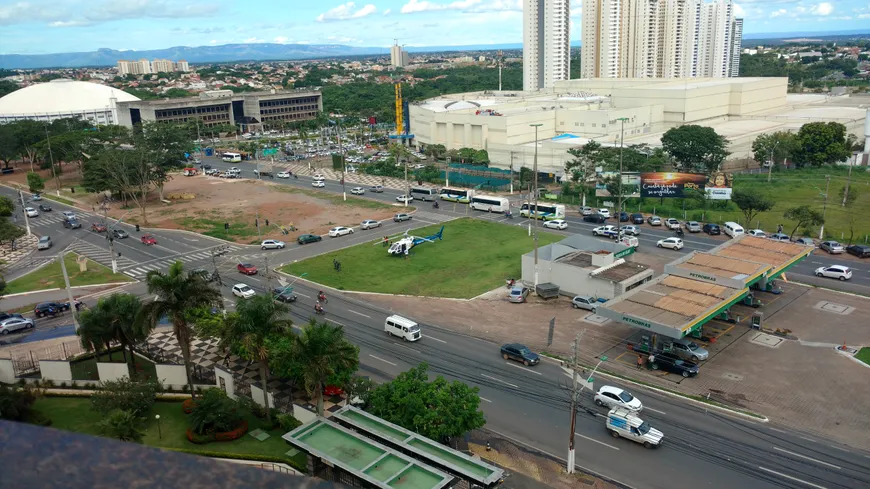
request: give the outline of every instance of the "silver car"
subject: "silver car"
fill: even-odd
[[[672,340],[673,353],[685,360],[689,360],[696,363],[705,360],[709,357],[709,352],[705,349],[701,347],[693,341],[685,338]]]
[[[685,228],[688,232],[692,233],[696,233],[701,232],[702,229],[700,224],[696,221],[689,221],[685,223]]]
[[[844,253],[845,249],[843,245],[836,241],[825,241],[820,244],[819,248],[831,254],[837,254]]]
[[[24,329],[29,329],[34,328],[35,324],[33,320],[21,317],[12,317],[0,322],[0,334],[5,335],[13,331]]]
[[[515,285],[511,290],[508,297],[510,302],[517,303],[521,303],[526,301],[526,299],[530,292],[530,288],[520,285]]]
[[[381,222],[376,220],[366,220],[361,223],[361,229],[366,230],[374,228],[379,227],[381,226]]]
[[[43,236],[38,239],[37,249],[40,250],[47,250],[51,248],[52,246],[52,242],[50,237],[48,236]]]
[[[583,309],[588,310],[595,313],[596,309],[600,302],[596,298],[589,296],[577,295],[572,300],[572,307],[576,309]]]

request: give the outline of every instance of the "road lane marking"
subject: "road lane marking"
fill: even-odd
[[[365,314],[349,309],[347,309],[348,312],[356,314],[364,317],[371,318],[371,316]]]
[[[666,413],[662,411],[652,408],[648,407],[644,407],[644,410],[652,411],[658,413],[663,414],[661,415],[666,415]]]
[[[518,388],[518,386],[505,381],[485,374],[480,374],[484,377],[504,384],[510,386],[514,388]]]
[[[297,292],[295,292],[295,294],[303,297],[308,298],[310,299],[311,297],[307,295]]]
[[[330,319],[326,318],[328,319],[325,320],[336,324],[340,326],[345,327],[345,325],[337,321]]]
[[[602,445],[615,450],[620,450],[619,448],[611,445],[592,438],[583,435],[575,432],[575,435],[585,439]]]
[[[816,459],[797,453],[790,451],[774,446],[773,449],[794,456],[807,460],[811,461],[827,466],[838,469],[842,469],[842,467],[832,464]]]
[[[788,434],[788,432],[784,430],[779,429],[771,427],[768,427],[770,430],[785,434]]]
[[[816,440],[815,440],[811,438],[801,436],[800,438],[811,442],[816,443]]]
[[[397,366],[397,364],[386,360],[371,354],[369,356],[375,359],[391,365],[393,366]]]
[[[764,467],[758,466],[759,469],[764,471],[770,473],[780,476],[784,478],[805,484],[809,486],[814,487],[818,489],[827,489],[826,487],[822,486],[791,476],[769,469]]]
[[[523,366],[518,365],[508,362],[506,362],[505,361],[506,365],[521,369],[537,375],[543,375],[539,372],[537,372]]]
[[[438,338],[428,335],[424,335],[424,337],[446,344],[447,342]]]
[[[407,349],[413,351],[417,353],[421,353],[420,351],[405,345],[400,344],[395,342],[393,342],[394,345]]]
[[[850,453],[850,450],[836,446],[832,445],[828,445],[832,448],[843,451],[849,453]]]
[[[483,397],[479,396],[480,399],[486,402],[487,402],[491,403],[492,401]]]

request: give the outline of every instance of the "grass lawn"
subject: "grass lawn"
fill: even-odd
[[[856,355],[856,358],[861,361],[869,365],[870,365],[870,347],[862,347]]]
[[[218,442],[199,445],[189,442],[185,434],[188,427],[187,416],[183,411],[181,402],[156,402],[145,423],[144,444],[152,447],[172,449],[203,453],[213,453],[242,455],[246,458],[255,459],[259,456],[285,459],[289,464],[292,460],[284,454],[291,448],[281,437],[284,433],[282,429],[267,431],[272,436],[261,442],[246,434],[238,440],[227,442]],[[59,397],[41,397],[34,405],[35,409],[52,420],[52,427],[65,430],[94,435],[99,435],[97,424],[102,416],[91,408],[91,401],[87,398]],[[245,418],[249,424],[249,432],[258,428],[265,423],[247,412]],[[296,467],[305,467],[305,455],[297,454],[292,461]],[[160,414],[160,430],[154,416]]]
[[[97,362],[112,362],[121,363],[124,359],[123,351],[117,350],[110,353],[101,354],[98,358],[94,356],[76,361],[70,363],[73,380],[99,380],[99,376],[97,366]],[[134,355],[134,361],[130,362],[128,350],[128,366],[131,367],[131,378],[138,380],[157,379],[155,363],[136,355]]]
[[[377,238],[384,235],[376,230],[372,233],[373,241],[287,265],[281,271],[295,275],[307,274],[307,279],[338,289],[385,293],[458,298],[470,298],[503,285],[505,279],[520,276],[521,268],[520,255],[533,250],[534,244],[525,227],[505,225],[486,221],[464,218],[444,223],[443,241],[420,244],[412,249],[409,260],[389,255]],[[563,239],[561,235],[540,231],[538,245],[543,246]],[[412,235],[425,236],[437,233],[441,224],[412,230]],[[339,260],[343,266],[340,273],[333,270],[333,259]]]
[[[63,276],[60,264],[55,261],[50,264],[9,282],[5,293],[10,294],[65,287]],[[120,274],[112,274],[110,269],[91,260],[87,260],[87,271],[81,272],[76,260],[79,255],[72,253],[67,253],[64,258],[67,271],[69,275],[71,286],[91,285],[130,281],[130,277]]]

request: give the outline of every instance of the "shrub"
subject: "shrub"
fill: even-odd
[[[118,409],[113,410],[102,420],[97,424],[102,435],[123,441],[136,442],[141,442],[143,435],[140,425],[140,420],[131,412]]]
[[[129,411],[134,417],[143,417],[149,412],[155,400],[158,387],[157,382],[153,380],[141,382],[134,382],[126,377],[119,380],[101,382],[92,397],[92,408],[106,416],[114,410]]]
[[[298,420],[291,414],[279,414],[276,418],[281,428],[286,431],[292,431],[303,424]]]
[[[186,435],[189,441],[196,444],[204,444],[214,442],[234,441],[242,437],[249,430],[248,422],[243,420],[235,429],[225,432],[198,434],[191,428],[186,429]]]
[[[10,387],[0,384],[0,419],[16,421],[25,421],[33,413],[32,406],[37,398],[37,391],[29,386],[17,387]]]
[[[183,411],[185,414],[189,414],[192,412],[196,405],[195,401],[191,398],[187,398],[182,404]]]
[[[226,432],[235,429],[241,420],[241,415],[237,412],[238,404],[229,398],[223,390],[213,388],[205,391],[192,409],[189,418],[190,424],[194,433],[200,435],[209,433]]]
[[[237,396],[236,402],[240,410],[246,411],[251,413],[256,417],[261,419],[265,417],[266,413],[264,408],[254,401],[251,397],[241,396]]]

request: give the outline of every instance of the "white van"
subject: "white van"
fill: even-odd
[[[386,318],[385,325],[385,332],[392,336],[398,336],[407,341],[416,341],[420,339],[422,335],[418,324],[411,320],[397,315],[393,315]]]
[[[325,179],[323,175],[318,173],[313,176],[313,180],[316,182],[320,182],[325,181]]]
[[[745,234],[745,229],[738,224],[734,222],[730,222],[725,222],[723,228],[723,232],[727,235],[733,238]]]
[[[657,429],[653,428],[639,417],[636,413],[624,407],[616,407],[609,411],[606,422],[606,426],[614,438],[623,437],[642,444],[647,448],[659,447],[663,439],[663,433]]]

